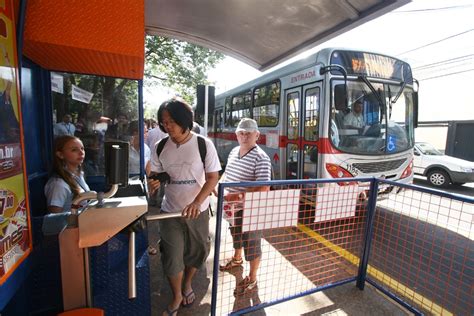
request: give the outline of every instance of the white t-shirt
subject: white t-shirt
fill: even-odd
[[[364,118],[362,114],[363,113],[358,114],[354,114],[354,112],[351,112],[345,116],[344,119],[344,124],[345,126],[350,127],[361,128],[365,126]]]
[[[182,145],[178,146],[170,139],[168,139],[160,155],[159,160],[156,152],[156,148],[152,151],[151,164],[151,172],[167,172],[171,179],[165,188],[165,193],[162,205],[162,211],[166,212],[175,213],[181,212],[184,208],[193,201],[205,183],[205,173],[217,172],[221,170],[220,164],[216,150],[213,144],[209,139],[205,138],[206,146],[205,171],[200,155],[196,133],[192,132],[192,137],[189,141]],[[209,203],[209,198],[207,198],[201,205],[201,211],[207,210]]]

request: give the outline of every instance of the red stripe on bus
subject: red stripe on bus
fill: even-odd
[[[318,152],[324,154],[341,154],[342,152],[333,147],[333,146],[330,141],[329,138],[320,138],[318,142]]]
[[[322,154],[340,154],[341,152],[332,146],[331,141],[327,138],[321,138],[317,141],[305,141],[300,139],[298,140],[289,140],[287,136],[279,136],[279,148],[286,148],[289,143],[295,144],[302,143],[303,146],[307,145],[314,146],[318,147],[318,152]],[[208,133],[209,138],[214,138],[235,141],[237,142],[237,138],[235,133],[227,132],[219,132],[217,133],[212,132]],[[261,134],[257,142],[258,144],[262,145],[266,145],[266,136],[263,134]]]
[[[211,132],[207,134],[209,138],[215,138],[220,139],[229,140],[237,142],[237,137],[235,133],[229,132],[219,132],[217,133]],[[257,141],[257,144],[264,145],[266,145],[266,136],[263,134],[261,134]]]

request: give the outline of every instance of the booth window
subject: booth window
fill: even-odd
[[[53,131],[54,137],[67,134],[73,135],[81,139],[85,148],[85,158],[83,166],[84,171],[87,176],[104,176],[104,142],[110,140],[131,141],[134,132],[131,127],[131,123],[138,120],[138,82],[134,80],[66,73],[51,73],[51,81],[53,112]]]

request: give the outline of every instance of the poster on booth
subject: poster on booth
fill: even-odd
[[[24,167],[22,154],[20,108],[18,93],[16,45],[12,1],[8,0],[0,4],[0,284],[3,284],[19,264],[30,253],[31,243],[28,214],[26,204]]]

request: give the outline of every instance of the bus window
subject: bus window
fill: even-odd
[[[298,130],[299,124],[299,115],[300,101],[299,92],[294,92],[287,95],[287,113],[288,111],[287,119],[287,133],[288,139],[294,140],[299,138],[299,134]]]
[[[215,119],[214,130],[218,132],[222,132],[224,124],[224,115],[222,109],[220,109],[215,111]]]
[[[85,159],[83,164],[84,172],[88,176],[104,175],[104,141],[115,140],[130,141],[132,137],[129,127],[131,122],[138,119],[138,86],[137,81],[133,80],[68,73],[51,73],[52,82],[53,128],[54,137],[66,134],[74,135],[82,140],[85,148]]]
[[[238,95],[233,96],[232,101],[231,115],[231,119],[229,125],[236,128],[239,122],[243,118],[249,118],[250,116],[251,93],[251,91],[247,91],[249,92],[242,93]]]
[[[319,88],[315,87],[316,88],[311,88],[305,91],[305,122],[304,135],[305,139],[311,141],[315,141],[318,139],[319,129],[318,119],[319,117]]]
[[[274,127],[278,125],[279,110],[280,96],[280,82],[275,82],[255,89],[254,92],[253,118],[257,121],[259,127]]]
[[[312,179],[317,178],[318,153],[317,147],[315,146],[305,146],[304,149],[304,156],[303,177],[305,179]]]
[[[225,121],[224,122],[226,127],[230,127],[232,126],[231,117],[232,119],[231,101],[231,97],[229,96],[228,98],[227,96],[225,100],[224,111],[225,112],[224,117]]]
[[[332,110],[336,123],[340,139],[339,143],[333,140],[333,144],[341,151],[356,154],[369,154],[376,155],[384,153],[389,154],[405,151],[412,147],[413,125],[413,120],[410,118],[413,90],[407,87],[400,93],[400,84],[387,84],[374,81],[370,83],[370,87],[366,82],[359,81],[348,81],[348,87],[349,109],[344,109],[334,102]],[[344,116],[341,120],[338,115]]]
[[[287,145],[287,150],[286,154],[287,160],[287,170],[286,179],[297,179],[298,177],[298,148],[297,144],[291,144],[291,143]]]

